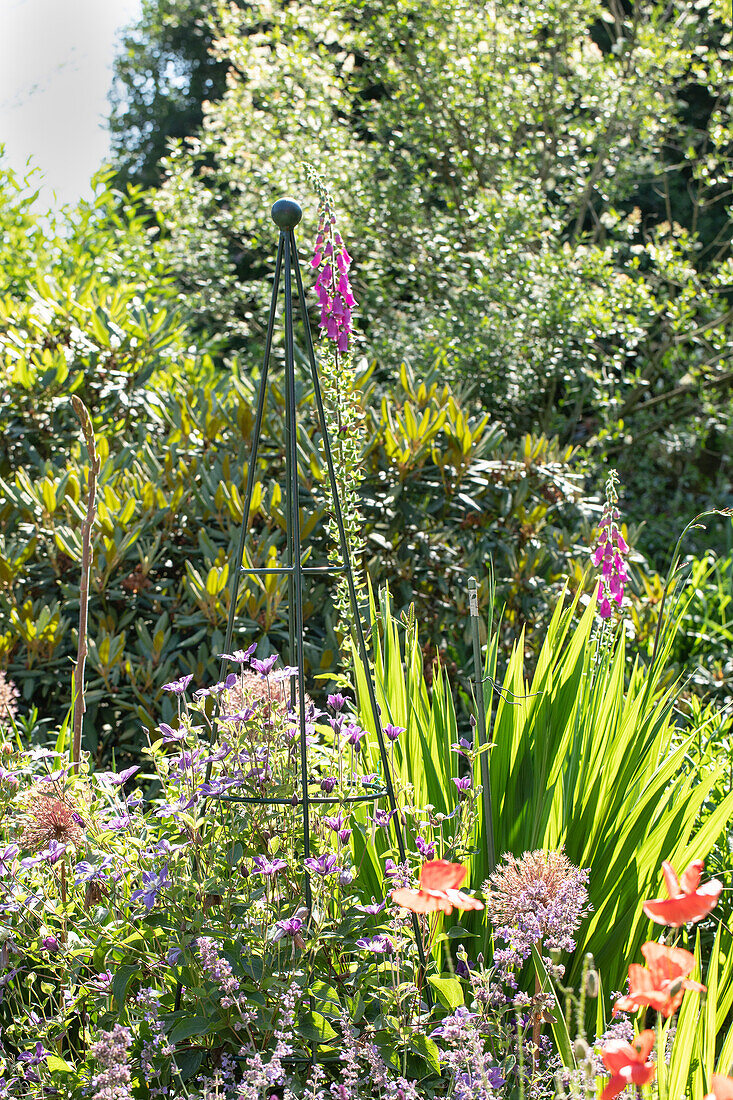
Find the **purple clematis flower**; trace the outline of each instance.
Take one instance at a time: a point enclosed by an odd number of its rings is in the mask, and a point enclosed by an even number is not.
[[[170,683],[163,685],[162,690],[167,691],[179,696],[183,695],[191,682],[193,678],[193,674],[188,674]]]
[[[232,653],[225,653],[219,654],[219,657],[241,665],[248,664],[257,647],[256,641],[245,650],[236,650]]]
[[[370,939],[364,938],[356,941],[357,946],[376,955],[393,955],[395,950],[394,944],[388,936],[382,934]]]
[[[406,732],[405,728],[390,724],[384,726],[383,732],[389,740],[393,742],[397,740],[402,733]]]
[[[376,915],[385,909],[386,905],[386,899],[379,903],[378,904],[373,898],[371,903],[364,905],[357,903],[354,907],[363,914],[372,916]]]
[[[18,844],[9,844],[4,850],[0,851],[0,877],[4,877],[12,871],[12,862],[18,854],[20,850]]]
[[[334,854],[325,854],[319,857],[310,857],[304,860],[304,866],[311,872],[324,878],[333,874],[340,873],[341,868],[338,865],[338,857]]]
[[[461,778],[452,777],[452,780],[456,786],[459,794],[468,791],[471,787],[471,780],[470,776],[460,777]]]
[[[166,744],[181,741],[185,739],[186,731],[180,728],[176,730],[166,723],[162,722],[157,728],[161,733],[161,743]]]
[[[344,732],[347,744],[351,745],[358,749],[361,741],[364,736],[366,736],[366,731],[360,728],[358,725],[351,723],[345,727]]]
[[[134,766],[119,773],[109,772],[100,773],[98,778],[115,786],[121,786],[141,769],[139,766]]]
[[[345,697],[340,693],[332,694],[327,696],[327,705],[337,712],[342,711],[347,701]]]
[[[85,861],[80,861],[75,868],[75,884],[78,885],[83,882],[91,882],[97,880],[102,880],[109,877],[109,872],[113,866],[113,858],[110,854],[104,857],[99,865]]]
[[[143,888],[133,892],[131,895],[131,901],[143,900],[145,907],[149,912],[152,908],[161,890],[171,885],[171,881],[168,876],[168,866],[166,863],[159,873],[144,870],[142,873],[143,883]]]
[[[254,659],[251,660],[251,667],[263,677],[267,677],[270,673],[279,658],[277,654],[274,654],[262,660]]]
[[[217,683],[208,688],[202,688],[195,692],[195,697],[197,701],[209,696],[220,696],[224,691],[232,689],[238,683],[238,677],[236,673],[230,673],[224,680]]]
[[[435,855],[436,846],[434,841],[427,842],[423,837],[418,835],[416,838],[416,846],[417,850],[424,860],[431,861],[434,859]]]
[[[253,873],[257,873],[267,878],[274,877],[278,872],[287,868],[287,862],[282,859],[277,859],[271,860],[264,856],[256,856],[253,861]]]

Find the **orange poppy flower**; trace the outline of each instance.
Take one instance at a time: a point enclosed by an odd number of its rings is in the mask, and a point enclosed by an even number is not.
[[[733,1078],[722,1074],[714,1074],[712,1076],[712,1091],[705,1096],[703,1100],[733,1100]]]
[[[611,1100],[631,1084],[637,1087],[651,1083],[655,1075],[655,1066],[647,1062],[654,1044],[655,1036],[652,1030],[641,1031],[632,1044],[617,1040],[611,1040],[600,1051],[602,1059],[611,1076],[601,1095],[600,1100]]]
[[[392,900],[402,907],[418,913],[426,913],[440,911],[450,914],[454,907],[464,910],[469,909],[479,910],[484,908],[483,903],[459,890],[467,872],[462,865],[439,860],[424,862],[421,870],[419,891],[406,888],[397,889],[391,892]]]
[[[663,862],[662,867],[666,886],[669,898],[650,899],[644,902],[643,911],[651,919],[658,923],[678,927],[689,922],[698,921],[708,914],[716,905],[722,889],[722,883],[714,879],[699,887],[701,875],[704,869],[703,860],[693,860],[679,879],[668,860]]]
[[[612,1009],[615,1016],[619,1011],[634,1011],[646,1004],[660,1012],[667,1018],[679,1008],[686,989],[704,992],[706,987],[687,978],[695,964],[694,955],[682,949],[669,947],[653,942],[647,942],[640,948],[647,962],[647,968],[636,964],[629,965],[629,994],[620,998]]]

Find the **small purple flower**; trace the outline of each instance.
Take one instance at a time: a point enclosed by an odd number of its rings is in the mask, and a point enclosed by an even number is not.
[[[282,682],[298,675],[298,667],[288,665],[273,672],[271,677],[273,682],[277,683]]]
[[[464,777],[451,777],[456,787],[460,795],[461,794],[467,791],[471,788],[471,779],[469,775]]]
[[[375,786],[380,780],[380,776],[376,773],[369,773],[361,776],[360,781],[363,787]]]
[[[43,851],[34,856],[24,857],[20,862],[20,868],[23,870],[27,870],[42,863],[47,857],[47,853]]]
[[[352,834],[352,830],[348,828],[344,828],[338,832],[339,845],[345,845],[348,841]]]
[[[339,875],[339,882],[342,887],[347,888],[353,882],[355,875],[353,870],[349,869],[343,869]]]
[[[59,947],[59,940],[54,936],[47,936],[42,939],[42,946],[44,950],[53,953],[57,951]]]
[[[277,859],[271,860],[264,856],[256,856],[253,861],[253,873],[261,874],[264,877],[269,878],[273,877],[279,872],[287,868],[287,862],[282,859]]]
[[[232,653],[226,653],[218,654],[220,658],[242,665],[249,663],[251,658],[257,647],[256,642],[249,646],[247,650],[236,650]]]
[[[0,877],[4,877],[12,872],[12,862],[18,854],[20,850],[18,845],[13,843],[7,846],[0,853]]]
[[[356,941],[357,946],[376,955],[392,955],[395,951],[394,943],[388,936],[381,934],[371,939],[365,938]]]
[[[475,1020],[478,1019],[478,1013],[472,1013],[465,1006],[461,1006],[456,1009],[454,1014],[443,1019],[440,1025],[430,1033],[430,1038],[438,1037],[450,1041],[455,1041],[460,1040],[465,1028]]]
[[[466,756],[467,751],[471,751],[473,748],[472,742],[464,738],[460,738],[458,742],[451,744],[451,749],[459,755]]]
[[[355,904],[354,908],[366,915],[375,916],[386,908],[386,899],[379,903],[372,899],[372,902],[366,905],[358,904],[360,903]]]
[[[374,823],[379,828],[387,828],[396,811],[392,810],[388,811],[377,809],[374,812]]]
[[[85,861],[80,861],[75,868],[75,884],[78,885],[84,882],[90,882],[109,878],[109,872],[113,865],[113,856],[108,855],[104,857],[99,865]]]
[[[251,667],[263,677],[267,677],[272,670],[278,659],[278,654],[274,654],[262,660],[254,659],[251,660]]]
[[[340,872],[338,865],[338,857],[334,854],[325,854],[317,858],[310,857],[304,861],[304,866],[310,871],[324,878]]]
[[[347,701],[345,697],[340,693],[332,694],[327,696],[327,705],[337,712],[342,711]]]
[[[161,890],[171,885],[171,882],[168,876],[168,866],[166,863],[158,874],[152,871],[147,871],[143,870],[142,874],[143,882],[143,888],[133,892],[131,896],[131,901],[143,900],[145,907],[149,912],[152,908]]]
[[[18,1061],[32,1065],[37,1065],[48,1058],[50,1052],[46,1050],[41,1042],[36,1042],[35,1048],[35,1052],[24,1052],[18,1055]]]
[[[422,836],[416,836],[416,846],[417,850],[424,860],[431,861],[435,858],[435,853],[436,847],[434,841],[427,842]]]
[[[195,699],[200,700],[208,696],[220,696],[225,690],[230,690],[238,683],[238,677],[236,673],[229,673],[224,681],[217,682],[209,688],[198,689],[195,693]]]
[[[179,696],[183,695],[191,682],[193,678],[193,674],[188,674],[170,683],[163,685],[162,690],[167,691]]]
[[[180,728],[176,730],[166,723],[162,723],[156,728],[162,733],[161,742],[164,744],[183,741],[186,735],[186,731]]]
[[[321,779],[320,783],[320,787],[323,792],[327,794],[331,794],[337,785],[338,781],[337,777],[333,776],[329,776]]]
[[[105,994],[109,992],[113,977],[111,970],[107,970],[97,974],[89,983],[90,988],[98,992]]]
[[[100,773],[98,778],[114,786],[122,786],[127,780],[140,771],[140,766],[134,766],[119,773],[109,772]]]
[[[325,817],[322,819],[324,824],[331,830],[338,833],[343,827],[346,819],[339,811],[338,815],[331,817]]]
[[[295,917],[284,919],[276,922],[276,927],[281,930],[282,934],[287,936],[294,937],[299,933],[303,923],[301,920]]]
[[[384,726],[383,732],[389,740],[393,742],[397,741],[402,733],[406,732],[405,728],[390,724]]]
[[[359,727],[358,725],[351,723],[345,727],[344,733],[346,739],[346,743],[353,746],[358,750],[362,739],[366,735],[366,731]]]

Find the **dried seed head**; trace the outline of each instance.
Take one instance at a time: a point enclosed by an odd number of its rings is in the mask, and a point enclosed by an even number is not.
[[[19,842],[22,848],[34,851],[48,847],[51,840],[78,847],[82,844],[84,837],[83,822],[77,802],[67,793],[36,791],[32,792],[25,814]]]

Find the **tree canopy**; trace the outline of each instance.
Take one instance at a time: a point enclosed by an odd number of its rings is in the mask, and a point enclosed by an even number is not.
[[[318,165],[336,194],[342,225],[353,245],[363,344],[384,380],[407,358],[419,373],[437,364],[448,378],[470,380],[482,405],[511,432],[537,428],[589,446],[589,455],[611,455],[633,480],[640,472],[638,442],[644,441],[645,482],[664,474],[670,491],[700,491],[726,467],[730,428],[731,326],[731,39],[723,4],[543,0],[530,6],[512,0],[476,4],[461,0],[391,0],[385,4],[258,0],[208,7],[213,67],[228,73],[221,97],[204,104],[198,133],[173,143],[153,203],[165,226],[167,255],[198,324],[230,348],[252,339],[262,318],[273,245],[269,206],[279,194],[309,194],[304,161]],[[191,6],[167,0],[154,8],[184,29]],[[307,241],[313,218],[306,217],[300,236]],[[641,483],[635,497],[647,508]]]

